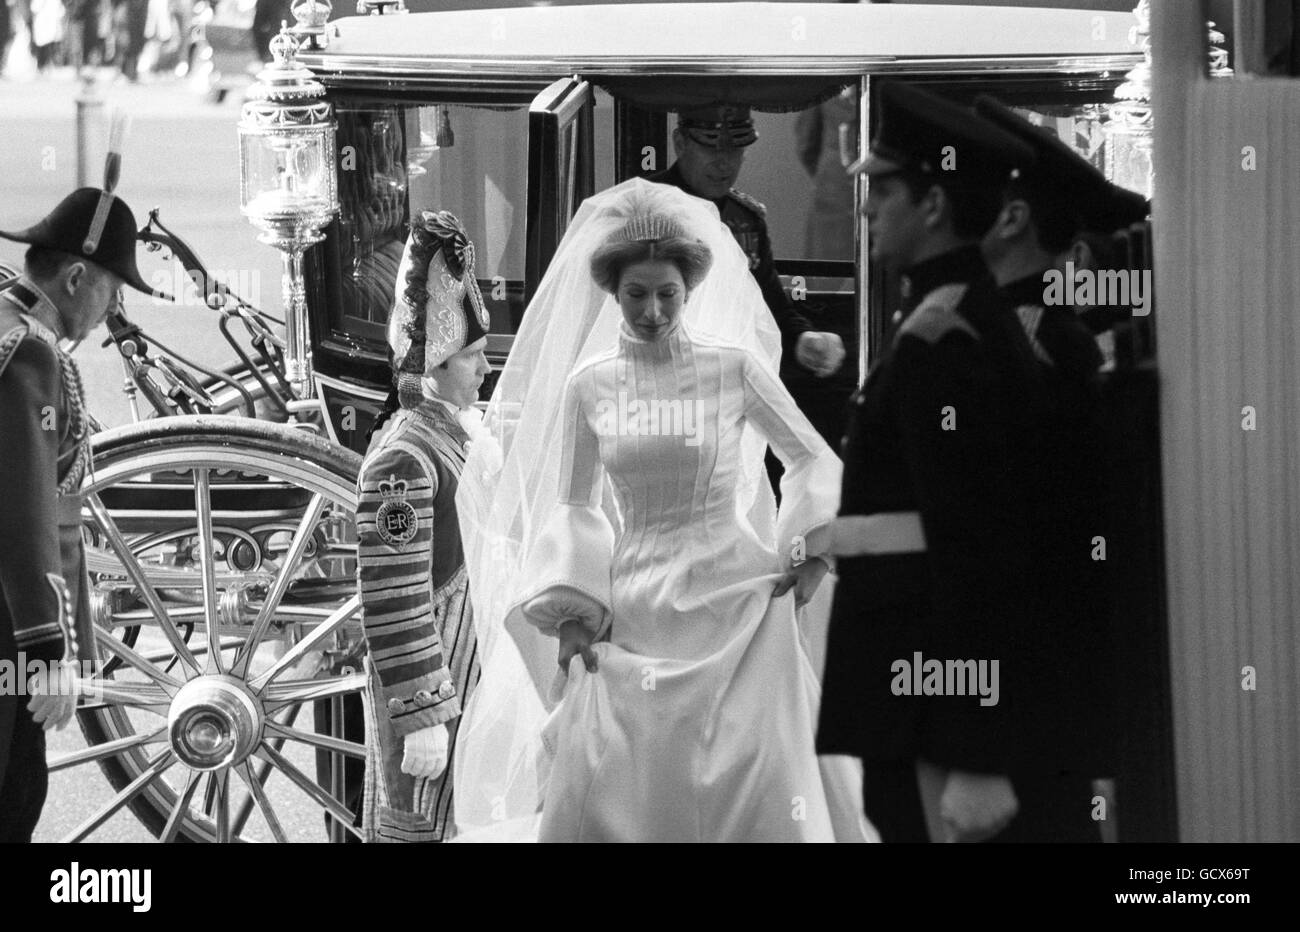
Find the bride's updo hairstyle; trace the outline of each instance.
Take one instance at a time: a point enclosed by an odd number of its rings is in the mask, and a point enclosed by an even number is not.
[[[590,264],[592,277],[600,288],[612,294],[617,292],[623,271],[629,266],[646,261],[665,261],[677,266],[688,294],[704,279],[712,264],[712,254],[705,242],[689,237],[679,221],[667,214],[648,213],[634,216],[592,255]]]

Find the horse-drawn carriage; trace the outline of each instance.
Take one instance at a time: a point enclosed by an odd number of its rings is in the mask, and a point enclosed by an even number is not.
[[[819,428],[836,441],[838,409],[884,344],[899,283],[868,262],[863,179],[846,179],[842,166],[866,152],[873,80],[902,75],[964,102],[987,91],[1033,115],[1101,165],[1107,154],[1102,124],[1119,83],[1142,58],[1128,15],[1068,10],[784,3],[563,6],[400,15],[400,3],[371,4],[382,14],[310,23],[320,4],[304,3],[299,61],[323,84],[333,122],[338,211],[301,259],[305,307],[289,300],[283,322],[250,305],[213,277],[155,213],[140,237],[181,261],[215,311],[238,359],[226,372],[193,372],[171,353],[149,355],[149,340],[120,315],[109,322],[141,414],[135,424],[97,434],[84,514],[95,618],[104,665],[78,711],[88,749],[50,763],[53,769],[96,763],[114,784],[113,800],[72,834],[82,839],[126,805],[162,840],[288,839],[275,793],[298,792],[326,815],[309,822],[340,837],[352,828],[356,768],[365,748],[346,712],[363,683],[355,565],[355,480],[368,431],[387,393],[390,376],[384,332],[408,221],[419,210],[449,209],[463,220],[478,245],[480,286],[491,315],[488,357],[499,372],[527,306],[579,202],[597,189],[668,166],[671,111],[720,102],[754,108],[761,140],[750,150],[741,186],[769,204],[767,216],[783,285],[818,327],[841,334],[851,362],[833,379],[818,380],[786,361],[782,375]],[[293,331],[309,334],[311,367],[293,370]],[[837,227],[840,246],[807,233],[813,225]]]

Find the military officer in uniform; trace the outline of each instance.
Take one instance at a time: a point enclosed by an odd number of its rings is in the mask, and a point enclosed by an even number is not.
[[[720,105],[682,111],[672,137],[677,160],[664,171],[648,176],[650,181],[673,185],[695,196],[712,201],[749,260],[751,270],[781,332],[783,358],[794,358],[800,365],[823,378],[834,374],[841,367],[846,353],[838,334],[815,331],[811,323],[798,313],[782,287],[773,256],[763,205],[734,187],[744,160],[745,149],[758,139],[748,107]]]
[[[1002,211],[982,242],[983,252],[997,283],[1016,309],[1037,358],[1059,390],[1085,389],[1094,379],[1103,359],[1092,334],[1071,306],[1045,304],[1045,272],[1063,271],[1077,237],[1086,232],[1106,234],[1144,218],[1149,210],[1144,197],[1115,186],[1095,167],[1054,134],[1031,123],[992,97],[984,96],[976,100],[976,112],[1018,138],[1034,151],[1035,164],[1019,169],[1004,190]]]
[[[0,290],[0,444],[0,484],[6,499],[0,511],[0,658],[24,679],[30,663],[47,672],[44,683],[28,683],[25,690],[5,689],[0,697],[0,841],[30,841],[48,790],[43,729],[64,726],[74,713],[73,671],[96,658],[81,536],[79,488],[90,461],[90,425],[77,368],[59,341],[80,341],[95,329],[119,300],[123,283],[149,295],[153,293],[141,280],[135,261],[136,223],[126,203],[106,191],[83,187],[64,199],[44,220],[22,231],[0,233],[2,237],[28,245],[22,274]]]
[[[866,813],[886,841],[1015,840],[1057,837],[1062,813],[1078,835],[1089,827],[1088,798],[1054,780],[1053,750],[1033,725],[1055,711],[1040,705],[1034,675],[1045,646],[1036,638],[1032,607],[1023,596],[1032,566],[1030,501],[1023,491],[1031,466],[1022,455],[1037,425],[1038,374],[1023,330],[995,286],[980,255],[979,241],[997,215],[1004,183],[1014,167],[1033,162],[1025,144],[964,108],[900,82],[881,82],[878,104],[880,123],[868,157],[849,169],[870,176],[866,212],[873,258],[903,273],[903,317],[890,345],[852,401],[840,513],[833,530],[840,578],[834,595],[818,741],[819,752],[862,757]]]
[[[368,737],[363,825],[367,841],[436,842],[449,839],[455,829],[450,768],[460,714],[479,678],[479,663],[455,499],[471,431],[481,429],[473,404],[489,367],[484,354],[489,318],[474,273],[474,249],[458,219],[445,212],[425,212],[413,224],[397,276],[395,308],[387,326],[400,409],[374,436],[361,468],[357,519],[359,584],[368,657],[369,686],[365,698]]]
[[[981,247],[1004,297],[1014,308],[1041,368],[1045,420],[1034,445],[1035,549],[1039,566],[1033,591],[1041,600],[1038,615],[1062,649],[1051,656],[1058,662],[1044,679],[1055,690],[1051,702],[1060,712],[1057,725],[1062,741],[1057,750],[1060,767],[1082,778],[1113,776],[1119,731],[1114,701],[1119,689],[1107,674],[1114,666],[1107,652],[1123,638],[1110,622],[1108,562],[1094,558],[1097,538],[1113,538],[1115,529],[1107,526],[1106,441],[1098,379],[1102,358],[1095,337],[1072,306],[1046,303],[1049,274],[1064,274],[1078,236],[1091,231],[1106,233],[1144,218],[1149,210],[1145,198],[1118,187],[1053,133],[1032,124],[1001,102],[987,96],[976,99],[975,111],[1031,147],[1035,162],[1021,167],[1004,188],[1002,208]]]

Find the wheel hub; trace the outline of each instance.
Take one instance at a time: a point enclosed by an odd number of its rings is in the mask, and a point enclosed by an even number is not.
[[[207,771],[242,763],[256,747],[262,731],[263,717],[259,705],[238,680],[224,675],[206,675],[190,680],[178,691],[171,704],[168,717],[168,735],[173,750],[182,762],[193,769]]]

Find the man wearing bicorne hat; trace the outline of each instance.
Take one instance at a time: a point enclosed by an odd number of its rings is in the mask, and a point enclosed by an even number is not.
[[[745,149],[758,139],[748,106],[715,105],[681,111],[672,137],[677,160],[664,171],[648,176],[649,181],[673,185],[695,196],[712,201],[749,260],[750,268],[781,333],[783,356],[794,358],[801,366],[824,378],[838,371],[846,355],[838,334],[816,331],[811,323],[797,312],[783,288],[776,268],[766,221],[766,209],[761,203],[734,187],[744,160]]]
[[[0,440],[6,450],[0,458],[0,484],[6,500],[0,511],[0,655],[7,669],[16,672],[15,688],[0,689],[0,842],[30,841],[47,793],[44,730],[65,725],[76,709],[72,679],[77,662],[96,658],[81,533],[79,489],[90,460],[90,425],[78,371],[70,356],[59,346],[61,340],[79,341],[95,330],[119,300],[122,284],[153,295],[142,281],[135,262],[136,223],[130,210],[120,198],[95,188],[82,188],[69,195],[41,222],[18,232],[0,231],[0,237],[27,244],[23,274],[0,285]]]
[[[952,102],[896,81],[879,84],[878,129],[869,155],[848,170],[870,176],[866,209],[873,259],[902,274],[903,305],[894,338],[851,401],[840,512],[832,531],[839,581],[834,594],[818,741],[819,753],[855,755],[863,760],[865,811],[885,841],[1043,840],[1043,814],[1059,810],[1050,785],[1034,769],[1044,750],[1018,731],[1018,716],[1033,708],[1034,617],[1023,596],[1032,563],[1026,446],[1033,444],[1039,379],[1027,338],[982,261],[979,240],[997,216],[1003,188],[1014,167],[1032,163],[1032,154],[1020,140]]]
[[[449,839],[454,830],[452,779],[448,766],[462,709],[480,675],[455,498],[471,432],[479,429],[474,403],[489,368],[484,352],[489,319],[474,273],[474,248],[456,216],[425,211],[413,224],[397,276],[395,303],[388,327],[399,409],[375,434],[360,473],[358,510],[359,576],[368,659],[366,785],[363,822],[367,841],[434,842]]]

